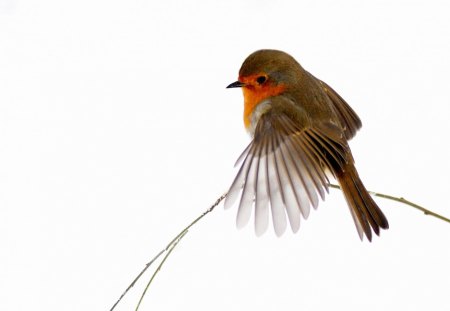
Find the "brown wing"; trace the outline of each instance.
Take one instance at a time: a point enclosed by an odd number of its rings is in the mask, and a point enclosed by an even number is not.
[[[255,230],[257,235],[262,234],[267,229],[269,221],[269,208],[271,212],[274,229],[277,235],[283,234],[287,225],[286,214],[293,232],[298,231],[300,224],[300,214],[305,219],[309,216],[310,206],[317,208],[320,196],[323,200],[326,192],[328,192],[328,180],[324,170],[325,166],[331,168],[332,162],[343,164],[345,155],[341,150],[344,148],[326,134],[333,125],[324,126],[323,129],[311,128],[298,128],[295,122],[286,115],[282,113],[267,112],[259,119],[253,140],[240,157],[242,164],[225,200],[225,208],[229,208],[240,197],[237,219],[237,226],[241,227],[248,223],[254,206],[255,210]],[[340,133],[338,129],[334,126],[334,133]],[[332,154],[331,158],[325,154]]]
[[[336,113],[341,121],[344,129],[345,138],[348,140],[354,137],[357,131],[361,128],[362,124],[360,119],[356,113],[339,94],[335,91],[327,84],[319,79],[314,77],[319,83],[330,99],[332,103]]]

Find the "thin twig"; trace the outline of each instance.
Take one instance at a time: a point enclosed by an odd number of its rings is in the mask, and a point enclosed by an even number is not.
[[[184,236],[188,233],[188,230],[184,230],[175,241],[174,240],[170,248],[154,272],[152,276],[146,286],[142,294],[136,307],[135,311],[139,311],[138,310],[145,295],[148,289],[156,275],[161,269],[166,260],[173,250]]]
[[[226,197],[227,193],[225,193],[215,201],[215,203],[193,221],[171,240],[169,244],[162,250],[149,262],[148,262],[144,268],[127,288],[109,311],[112,311],[127,293],[135,284],[150,266],[164,253],[166,254],[148,282],[141,296],[136,308],[136,311],[138,310],[143,299],[150,285],[170,254],[180,241],[187,234],[189,229],[210,212],[214,210],[215,207],[219,205],[222,200]],[[412,202],[407,200],[402,197],[396,197],[372,191],[368,192],[375,196],[391,200],[408,205],[421,211],[426,215],[429,215],[444,221],[450,224],[450,219],[429,210]],[[330,188],[341,189],[340,186],[333,184],[329,184]]]
[[[163,249],[149,262],[145,265],[144,269],[142,270],[128,287],[121,295],[117,301],[115,303],[110,310],[110,311],[114,310],[117,305],[128,292],[135,284],[145,272],[153,263],[155,261],[167,250],[165,249]],[[169,243],[168,247],[170,245]]]
[[[213,211],[215,207],[219,205],[222,200],[226,197],[227,193],[226,193],[221,196],[204,212],[193,221],[171,240],[164,249],[161,250],[151,261],[147,263],[143,270],[142,270],[128,287],[122,294],[109,311],[113,311],[118,304],[122,299],[135,284],[145,272],[163,253],[167,252],[167,253],[153,275],[144,292],[142,296],[136,309],[136,311],[147,289],[151,283],[154,277],[161,267],[164,262],[181,239],[185,235],[187,234],[188,230],[206,215],[212,211]]]
[[[426,215],[429,215],[442,220],[446,222],[450,223],[450,219],[429,210],[421,206],[403,198],[404,197],[396,197],[372,191],[367,191],[374,196],[375,196],[391,200],[405,204],[417,209],[421,211]],[[341,189],[340,186],[333,184],[329,184],[330,187],[333,188],[337,189]]]

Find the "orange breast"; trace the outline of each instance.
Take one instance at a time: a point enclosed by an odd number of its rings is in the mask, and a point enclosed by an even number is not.
[[[247,129],[250,126],[252,113],[256,106],[264,100],[270,97],[278,95],[285,90],[285,86],[283,84],[279,84],[275,86],[273,85],[268,85],[258,86],[248,85],[243,87],[244,103],[244,124]]]

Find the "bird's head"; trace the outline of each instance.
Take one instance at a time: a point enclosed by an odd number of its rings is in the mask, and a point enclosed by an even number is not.
[[[291,86],[296,86],[303,70],[292,56],[284,52],[276,50],[258,50],[247,57],[240,68],[238,80],[227,86],[229,88],[242,87],[244,98],[244,123],[247,129],[251,124],[251,116],[255,108],[262,102],[271,97],[279,95],[290,91]]]

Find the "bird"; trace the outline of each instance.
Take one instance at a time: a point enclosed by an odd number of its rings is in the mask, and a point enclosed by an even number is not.
[[[268,228],[271,213],[275,235],[280,236],[285,232],[288,220],[294,234],[299,230],[301,218],[307,219],[310,213],[311,205],[315,210],[329,191],[331,177],[335,178],[340,186],[361,240],[365,237],[371,242],[373,233],[380,235],[380,229],[389,229],[388,220],[364,186],[355,167],[354,160],[348,142],[362,126],[360,118],[344,99],[326,83],[315,77],[307,71],[290,55],[280,50],[262,49],[254,52],[245,59],[239,71],[238,80],[228,85],[227,88],[242,88],[244,100],[243,122],[252,140],[239,157],[235,166],[241,165],[227,193],[224,204],[225,210],[238,203],[236,222],[238,228],[244,227],[254,213],[255,234],[260,237]]]

